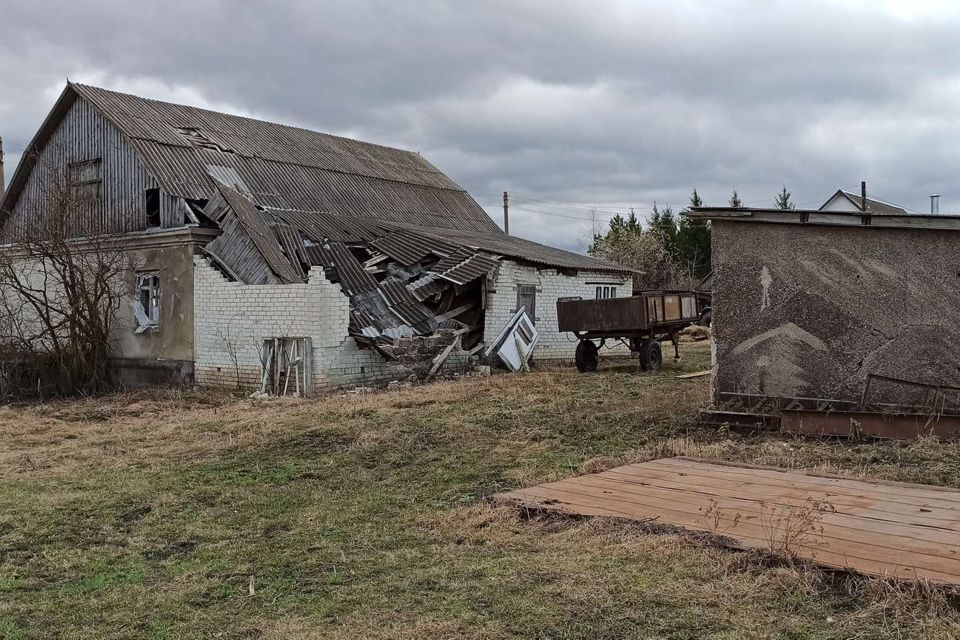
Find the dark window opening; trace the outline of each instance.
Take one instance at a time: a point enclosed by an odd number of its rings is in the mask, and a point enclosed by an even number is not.
[[[153,227],[157,227],[161,225],[160,208],[160,191],[157,187],[145,190],[145,201],[148,226]]]

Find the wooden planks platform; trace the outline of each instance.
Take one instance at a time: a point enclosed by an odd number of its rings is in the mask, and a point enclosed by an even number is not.
[[[924,579],[939,583],[960,584],[960,490],[932,486],[882,481],[864,481],[763,468],[709,462],[679,457],[649,461],[497,495],[496,499],[539,509],[588,516],[609,516],[639,520],[650,520],[694,531],[715,533],[730,540],[730,547],[781,550],[787,547],[792,554],[827,567],[854,570],[865,574],[903,579]]]

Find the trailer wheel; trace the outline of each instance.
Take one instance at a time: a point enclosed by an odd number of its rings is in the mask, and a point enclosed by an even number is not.
[[[640,366],[643,371],[659,371],[662,366],[663,358],[661,348],[659,342],[655,340],[648,339],[641,344],[639,352],[639,360]]]
[[[596,371],[598,364],[598,346],[590,340],[583,339],[579,342],[576,348],[575,359],[577,370],[582,373]]]

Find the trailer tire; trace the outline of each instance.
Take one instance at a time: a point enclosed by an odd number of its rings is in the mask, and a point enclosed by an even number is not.
[[[593,372],[597,369],[599,357],[598,354],[599,350],[596,344],[589,340],[583,339],[577,344],[575,355],[575,361],[577,369],[580,373],[587,372]]]
[[[647,339],[641,345],[639,351],[639,360],[640,366],[643,371],[659,371],[662,366],[663,359],[661,347],[657,340]]]

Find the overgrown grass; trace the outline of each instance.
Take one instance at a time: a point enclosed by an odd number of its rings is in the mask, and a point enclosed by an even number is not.
[[[850,444],[719,433],[696,428],[696,411],[707,398],[708,379],[677,380],[674,374],[705,368],[710,352],[694,346],[680,366],[670,362],[659,376],[637,373],[632,362],[605,362],[597,374],[580,375],[568,367],[552,367],[529,374],[465,379],[377,394],[269,402],[173,391],[131,394],[86,401],[0,410],[0,638],[727,638],[956,637],[960,628],[954,606],[944,594],[820,574],[722,550],[681,535],[654,535],[620,521],[527,520],[514,510],[493,506],[483,499],[498,491],[670,452],[960,486],[960,447],[941,442]]]

